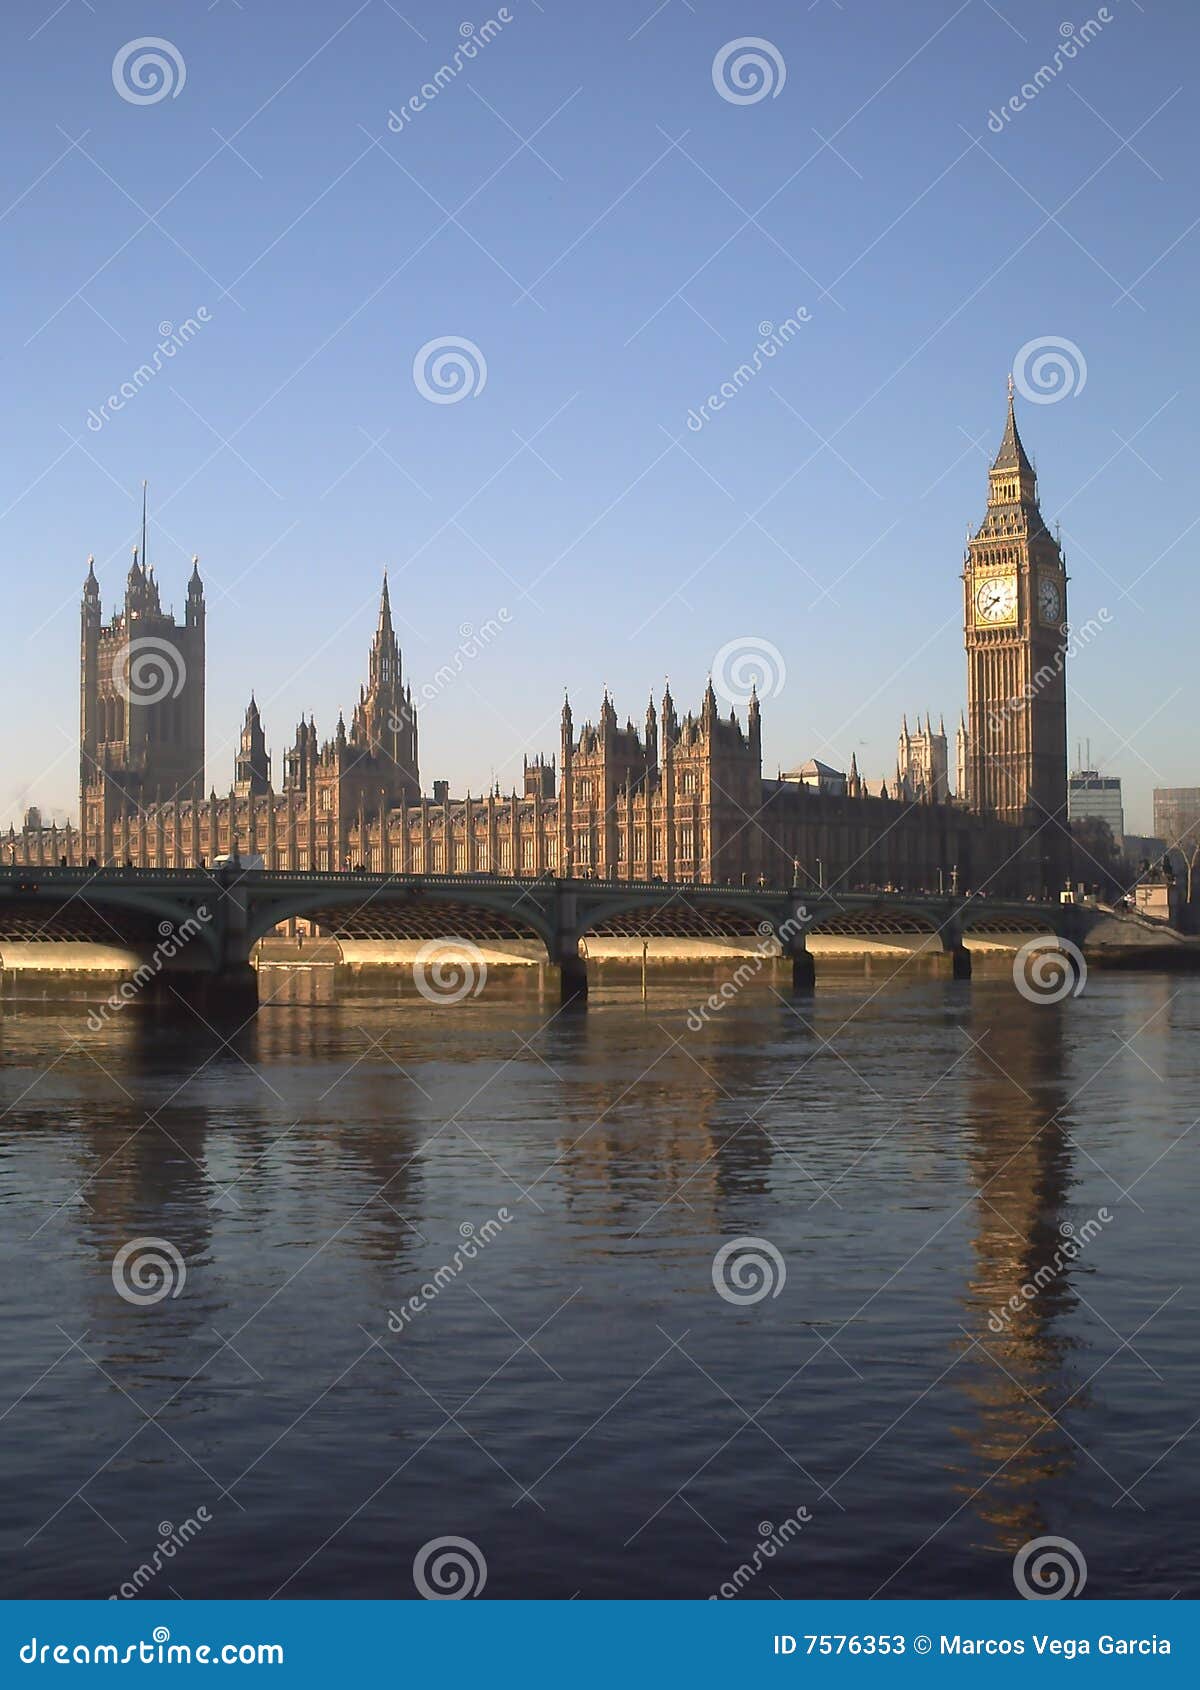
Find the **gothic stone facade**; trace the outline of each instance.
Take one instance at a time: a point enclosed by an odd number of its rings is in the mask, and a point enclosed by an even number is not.
[[[1041,514],[1035,473],[1017,430],[1010,377],[1008,413],[1001,447],[990,470],[987,508],[983,522],[969,542],[963,570],[964,622],[968,680],[967,787],[973,808],[1009,824],[1030,829],[1041,841],[1058,885],[1068,867],[1067,758],[1065,657],[1068,637],[1065,563],[1058,540],[1049,533]]]
[[[993,720],[1004,720],[1025,677],[1034,678],[1060,634],[1049,613],[1064,614],[1062,565],[1037,513],[1036,493],[1010,405],[1007,429],[991,478],[988,514],[967,560],[970,750],[960,745],[971,801],[949,797],[944,731],[906,735],[896,782],[872,795],[853,762],[842,794],[762,773],[760,701],[751,695],[744,720],[721,713],[710,681],[698,711],[680,716],[668,689],[638,727],[620,723],[606,693],[596,719],[576,731],[569,702],[564,703],[558,759],[527,758],[522,792],[451,799],[444,782],[423,794],[419,774],[416,711],[403,675],[385,582],[367,676],[351,721],[322,742],[312,719],[299,723],[279,787],[274,784],[259,710],[251,698],[229,793],[203,795],[204,597],[198,568],[193,569],[182,623],[163,614],[152,570],[135,556],[121,609],[103,625],[98,584],[89,566],[82,614],[81,831],[28,828],[5,842],[10,859],[181,867],[227,855],[261,855],[268,868],[564,877],[922,889],[986,887],[998,896],[1043,893],[1057,885],[1056,842],[1046,824],[1066,768],[1061,691],[1055,686],[1010,713],[1031,715],[997,741]]]

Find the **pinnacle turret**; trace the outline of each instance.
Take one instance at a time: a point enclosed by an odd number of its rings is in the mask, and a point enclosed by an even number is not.
[[[1008,536],[1016,526],[1039,530],[1043,527],[1039,510],[1036,475],[1022,442],[1016,424],[1012,383],[1010,376],[1006,424],[1000,447],[989,471],[988,516],[980,534],[990,531]]]
[[[403,681],[401,655],[394,631],[386,570],[383,576],[376,629],[369,652],[367,680],[353,708],[348,740],[356,749],[356,765],[363,781],[371,785],[373,801],[383,789],[394,800],[414,801],[419,793],[416,716],[410,690]]]
[[[1016,422],[1013,377],[1009,376],[1007,420],[1001,444],[992,466],[992,472],[1004,471],[1008,472],[1015,471],[1034,480],[1034,471],[1020,437]]]
[[[235,766],[235,791],[240,797],[267,793],[270,789],[270,758],[267,754],[265,736],[255,696],[252,690],[240,738],[240,747]]]

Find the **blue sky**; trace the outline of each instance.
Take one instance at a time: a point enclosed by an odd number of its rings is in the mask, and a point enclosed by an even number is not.
[[[957,714],[964,697],[960,569],[966,526],[978,521],[1017,350],[1038,339],[1072,343],[1064,397],[1018,407],[1049,519],[1062,518],[1076,625],[1106,609],[1110,620],[1071,668],[1070,737],[1126,782],[1127,828],[1148,830],[1151,787],[1200,782],[1193,658],[1199,509],[1194,462],[1196,252],[1195,7],[1184,0],[1049,7],[1031,0],[817,0],[817,4],[532,0],[468,10],[422,0],[10,1],[0,19],[6,80],[0,234],[6,329],[0,511],[6,629],[0,705],[14,732],[0,764],[0,816],[76,806],[78,588],[94,551],[107,613],[123,584],[145,476],[150,483],[151,561],[178,609],[193,551],[209,585],[208,778],[227,787],[240,717],[253,684],[277,754],[303,711],[326,733],[358,694],[385,564],[408,671],[418,689],[501,609],[504,631],[422,713],[422,776],[476,791],[519,780],[522,752],[556,749],[562,689],[569,682],[577,722],[612,688],[620,712],[639,717],[667,674],[680,707],[697,704],[716,653],[732,638],[773,642],[787,677],[763,710],[766,772],[814,754],[879,776],[893,765],[900,711]],[[433,404],[413,380],[418,350],[445,336],[474,343],[487,369],[478,393]],[[138,104],[117,93],[113,59],[146,36],[171,43],[175,94]],[[713,58],[747,35],[771,43],[775,92],[740,104],[717,92]],[[761,332],[804,309],[799,332],[700,429],[687,418],[753,354]],[[197,332],[116,414],[87,419],[189,317]],[[500,26],[421,109],[387,123],[488,18]],[[988,121],[1091,19],[1090,37],[1022,109]]]

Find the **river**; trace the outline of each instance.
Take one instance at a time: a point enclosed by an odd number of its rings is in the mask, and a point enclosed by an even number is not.
[[[798,1003],[758,980],[701,1018],[712,981],[652,974],[647,1003],[628,979],[600,980],[584,1012],[500,981],[453,1007],[414,998],[270,1005],[233,1038],[129,1008],[95,1026],[70,996],[0,1011],[0,1195],[4,1275],[0,1383],[6,1596],[413,1597],[433,1554],[491,1598],[1012,1596],[1014,1554],[1043,1535],[1067,1538],[1087,1565],[1087,1596],[1194,1595],[1199,1555],[1197,1257],[1200,978],[1094,973],[1081,997],[1030,1004],[1000,969],[970,981],[830,975]]]

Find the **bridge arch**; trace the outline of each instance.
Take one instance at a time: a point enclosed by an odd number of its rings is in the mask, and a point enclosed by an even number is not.
[[[647,888],[631,889],[628,895],[589,899],[587,892],[578,893],[575,927],[579,937],[688,938],[763,938],[777,933],[784,914],[781,899],[742,898],[724,900],[712,894],[699,898],[676,890],[664,896],[665,889]]]
[[[411,882],[391,890],[374,890],[355,884],[353,876],[338,876],[338,883],[301,889],[282,897],[276,894],[248,898],[246,942],[251,947],[284,921],[299,918],[315,921],[330,938],[413,940],[454,937],[477,942],[491,940],[539,940],[553,956],[554,922],[542,899],[532,893],[515,899],[511,891],[473,883],[419,885]]]
[[[881,904],[841,908],[835,904],[815,909],[810,930],[813,935],[878,937],[925,935],[939,934],[948,925],[944,910],[916,903]]]
[[[186,902],[142,886],[87,883],[82,889],[65,892],[62,886],[36,883],[16,889],[13,897],[0,903],[0,937],[48,941],[63,937],[119,946],[147,958],[158,948],[183,935],[186,943],[200,942],[214,968],[220,960],[220,944],[212,901]],[[207,907],[210,916],[199,913]]]
[[[974,932],[979,934],[1030,933],[1053,933],[1063,924],[1051,921],[1051,913],[1043,906],[997,903],[987,899],[972,899],[964,905],[961,915],[961,924],[964,936]]]

